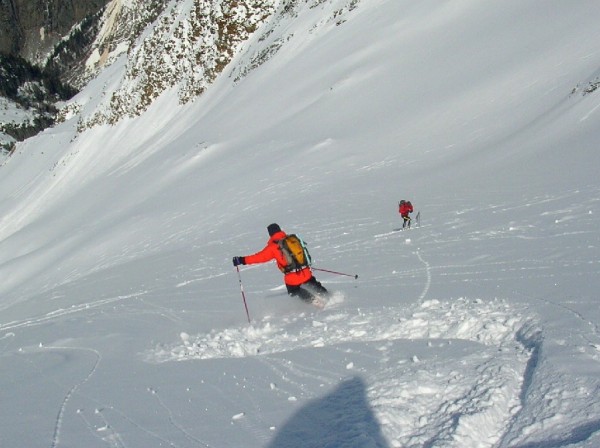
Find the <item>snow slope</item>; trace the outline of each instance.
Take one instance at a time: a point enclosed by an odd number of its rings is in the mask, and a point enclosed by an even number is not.
[[[78,116],[21,144],[0,172],[0,447],[524,447],[599,446],[600,438],[599,182],[600,93],[583,94],[581,87],[597,78],[600,7],[596,2],[338,0],[297,2],[294,13],[271,18],[265,38],[252,38],[220,78],[198,100],[181,107],[175,90],[161,96],[142,116],[76,134]],[[248,325],[232,258],[262,249],[271,221],[305,237],[318,268],[359,275],[358,279],[316,271],[316,275],[334,294],[323,311],[287,297],[274,265],[245,266],[240,272],[252,322]],[[80,115],[91,114],[126,72],[124,55],[79,94]],[[397,201],[410,198],[422,217],[419,227],[400,233]],[[257,55],[277,42],[283,45],[266,63],[245,72]]]

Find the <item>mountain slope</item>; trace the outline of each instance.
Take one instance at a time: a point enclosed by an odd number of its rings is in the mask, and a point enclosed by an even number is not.
[[[369,446],[596,446],[599,440],[600,339],[597,297],[599,266],[597,151],[600,96],[578,89],[594,80],[600,63],[596,50],[599,9],[587,3],[504,2],[365,1],[283,1],[200,98],[181,106],[177,84],[161,95],[139,116],[77,132],[79,121],[103,109],[106,96],[122,87],[128,62],[123,55],[75,98],[79,111],[61,125],[23,143],[0,170],[0,271],[0,398],[1,446],[206,446],[210,447]],[[275,266],[247,266],[240,271],[253,325],[248,325],[231,256],[258,251],[267,239],[266,226],[273,221],[308,240],[317,267],[359,275],[358,280],[317,271],[318,277],[334,294],[324,311],[314,310],[287,297]],[[410,198],[422,216],[421,228],[399,233],[396,203]]]

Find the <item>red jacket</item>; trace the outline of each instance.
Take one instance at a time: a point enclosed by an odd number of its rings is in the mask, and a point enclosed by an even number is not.
[[[403,217],[408,216],[408,214],[413,212],[413,208],[411,203],[410,202],[406,202],[402,204],[400,204],[399,208],[399,212]]]
[[[262,250],[252,255],[245,256],[244,258],[245,264],[253,264],[264,263],[273,260],[275,260],[279,269],[282,270],[286,265],[285,259],[276,241],[283,239],[286,235],[284,231],[280,231],[271,236],[266,245]],[[313,276],[309,266],[301,270],[289,272],[284,274],[284,280],[285,284],[293,286],[301,285],[306,282]]]

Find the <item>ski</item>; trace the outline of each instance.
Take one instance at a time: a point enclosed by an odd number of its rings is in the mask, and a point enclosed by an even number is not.
[[[318,309],[322,309],[325,307],[326,303],[323,298],[316,297],[309,303]]]

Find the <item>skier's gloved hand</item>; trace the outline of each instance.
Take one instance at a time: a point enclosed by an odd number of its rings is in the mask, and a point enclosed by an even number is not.
[[[245,265],[245,261],[244,257],[240,256],[234,256],[233,259],[233,265],[236,266],[241,265]]]

